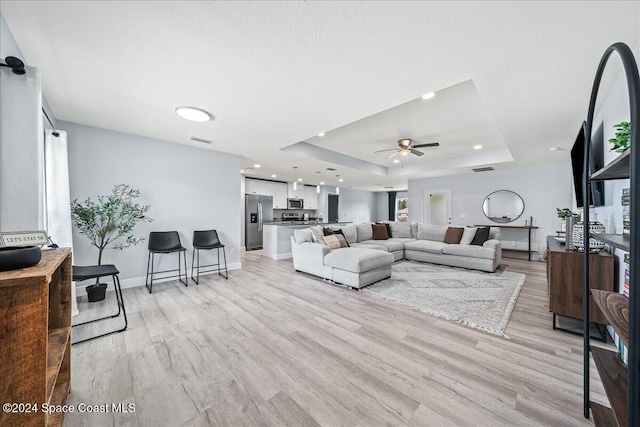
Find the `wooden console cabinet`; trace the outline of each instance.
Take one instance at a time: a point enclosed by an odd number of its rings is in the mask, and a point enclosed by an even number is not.
[[[584,254],[578,251],[568,250],[552,236],[547,236],[548,253],[547,268],[547,275],[549,291],[549,310],[556,315],[566,316],[577,319],[583,319],[583,286]],[[609,254],[598,253],[590,255],[590,288],[609,291],[614,291],[614,275],[615,261],[613,256]],[[590,304],[590,321],[599,324],[607,324],[607,320],[591,299]]]
[[[71,309],[71,289],[72,269],[70,249],[56,249],[43,252],[41,261],[34,267],[0,273],[0,403],[27,404],[21,408],[15,407],[8,411],[0,409],[0,426],[62,426],[63,413],[46,414],[42,409],[42,405],[64,405],[70,390],[70,373],[71,355],[70,351]]]

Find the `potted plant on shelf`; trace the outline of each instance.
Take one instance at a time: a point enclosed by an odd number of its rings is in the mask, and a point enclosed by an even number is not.
[[[622,153],[627,150],[630,146],[631,122],[622,122],[613,126],[616,130],[615,138],[612,138],[608,140],[613,145],[610,151],[614,151],[614,150],[618,153]]]
[[[144,237],[133,236],[133,228],[140,222],[149,222],[154,221],[146,215],[151,206],[138,204],[136,200],[140,194],[140,190],[135,190],[124,184],[116,184],[108,196],[97,196],[97,203],[89,198],[82,202],[73,201],[71,205],[71,213],[73,223],[81,235],[85,235],[98,250],[98,265],[101,265],[104,250],[110,245],[115,249],[121,250],[137,244],[144,240]],[[105,299],[106,284],[100,284],[98,279],[95,284],[86,287],[89,303]]]

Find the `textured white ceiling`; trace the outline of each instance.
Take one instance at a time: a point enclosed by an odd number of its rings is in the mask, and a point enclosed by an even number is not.
[[[634,46],[640,36],[640,2],[124,2],[16,2],[2,0],[0,9],[25,56],[26,63],[40,67],[44,94],[58,119],[193,145],[191,135],[216,141],[206,148],[244,155],[246,164],[261,163],[260,177],[274,173],[288,181],[301,174],[307,183],[322,179],[332,186],[338,182],[324,170],[337,165],[280,151],[279,149],[413,100],[426,92],[443,89],[471,79],[515,160],[501,167],[568,161],[566,152],[549,153],[550,146],[570,146],[585,115],[593,76],[602,52],[613,42],[622,41]],[[348,167],[339,171],[348,187],[381,190],[381,184],[406,187],[407,178],[462,172],[469,169],[453,167],[441,171],[382,177]],[[212,113],[216,120],[206,123],[188,123],[173,113],[177,105],[195,105]],[[607,91],[617,74],[610,69],[601,90]],[[300,167],[294,176],[293,165]]]

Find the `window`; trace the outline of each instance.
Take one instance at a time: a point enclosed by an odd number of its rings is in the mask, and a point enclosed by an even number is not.
[[[407,222],[408,220],[408,198],[399,198],[397,199],[396,200],[396,220],[398,221]]]

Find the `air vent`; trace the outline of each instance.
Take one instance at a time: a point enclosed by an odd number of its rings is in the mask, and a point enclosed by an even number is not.
[[[338,169],[332,168],[326,168],[326,170],[331,171],[335,171]]]
[[[213,142],[214,141],[203,139],[204,138],[193,137],[193,135],[190,139],[194,141],[195,141],[208,144],[212,144]]]
[[[475,172],[481,172],[492,171],[495,169],[492,167],[484,167],[480,168],[473,168],[472,170]]]

